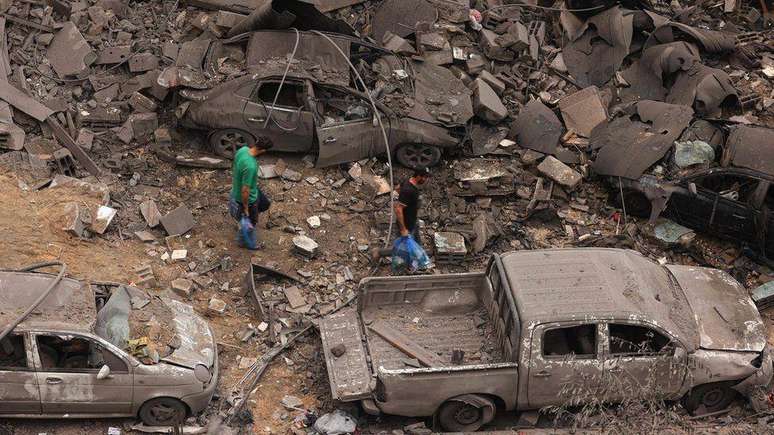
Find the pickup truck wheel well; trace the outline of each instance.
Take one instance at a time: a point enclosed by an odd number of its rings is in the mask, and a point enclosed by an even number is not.
[[[461,432],[475,431],[482,425],[492,421],[498,410],[504,408],[504,401],[496,396],[485,394],[465,394],[450,398],[445,401],[439,406],[434,415],[434,420],[438,422],[443,429],[454,432]],[[478,408],[479,414],[476,421],[473,421],[475,416],[470,413],[470,409]]]

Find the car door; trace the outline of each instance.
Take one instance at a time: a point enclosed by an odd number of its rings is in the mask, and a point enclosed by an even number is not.
[[[530,352],[531,356],[528,371],[528,400],[530,407],[539,408],[550,405],[566,404],[571,405],[594,400],[604,388],[602,381],[603,367],[601,359],[603,341],[596,322],[572,322],[570,323],[553,323],[540,325],[533,329]]]
[[[619,402],[630,398],[657,399],[669,399],[676,398],[685,379],[687,371],[687,352],[676,352],[681,345],[653,327],[636,323],[620,321],[603,324],[603,333],[608,339],[603,363],[605,376],[609,380],[605,383],[610,386],[606,399],[612,402]]]
[[[0,341],[0,415],[19,414],[41,414],[40,392],[29,345],[29,335],[25,333],[11,333]]]
[[[684,189],[672,194],[667,207],[667,215],[681,224],[700,231],[710,232],[719,236],[731,238],[741,241],[750,242],[756,240],[755,222],[756,212],[749,203],[758,187],[759,180],[745,175],[724,171],[717,171],[687,180],[683,184]],[[690,186],[692,182],[696,187],[696,193],[692,193]]]
[[[317,120],[317,140],[318,152],[317,167],[323,167],[359,160],[386,152],[382,130],[375,118],[370,101],[357,95],[348,93],[336,88],[317,87],[315,91],[315,113]],[[389,135],[389,123],[386,115],[379,113],[385,128]]]
[[[280,88],[280,80],[262,80],[254,89],[244,108],[244,121],[249,132],[254,136],[265,136],[272,140],[274,146],[273,150],[291,152],[307,152],[313,148],[314,140],[314,118],[309,108],[308,97],[309,87],[305,82],[296,80],[286,80]]]
[[[40,389],[42,412],[46,414],[98,414],[131,415],[133,392],[133,378],[129,362],[110,349],[108,345],[83,335],[67,335],[52,333],[36,333],[34,336],[37,378]],[[108,365],[111,374],[105,379],[97,379],[97,375],[102,365]]]

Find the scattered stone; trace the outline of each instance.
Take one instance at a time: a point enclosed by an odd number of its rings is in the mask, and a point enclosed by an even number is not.
[[[209,302],[208,307],[209,312],[218,315],[224,315],[227,307],[226,303],[222,300],[215,297],[212,297]]]
[[[319,246],[314,240],[307,236],[303,235],[298,235],[293,238],[293,242],[295,251],[308,258],[313,258],[317,253]]]
[[[291,308],[293,309],[297,309],[308,304],[305,298],[301,293],[299,288],[295,286],[291,286],[283,289],[285,295]]]
[[[281,404],[286,408],[292,410],[298,409],[304,406],[302,401],[298,397],[290,395],[285,395],[281,401]]]
[[[93,220],[90,227],[92,231],[98,234],[104,234],[110,224],[117,213],[116,209],[106,206],[100,206],[97,211],[96,216]]]
[[[303,179],[303,175],[301,173],[288,168],[286,168],[280,175],[282,179],[289,181],[295,182],[299,182]]]
[[[165,230],[170,235],[181,235],[186,233],[192,229],[195,225],[194,217],[189,209],[185,205],[181,205],[160,219],[161,223]]]
[[[573,131],[579,135],[586,138],[590,137],[592,130],[598,125],[607,120],[607,111],[600,94],[599,89],[595,86],[591,86],[584,89],[559,100],[559,105],[566,128]]]
[[[65,219],[67,220],[67,224],[63,229],[72,235],[79,238],[85,235],[86,226],[90,223],[88,212],[77,203],[75,202],[70,202],[65,205]]]
[[[310,216],[307,220],[309,227],[315,229],[320,227],[321,225],[321,221],[319,216]]]
[[[548,156],[538,165],[537,169],[546,176],[559,183],[570,188],[573,188],[579,184],[582,178],[581,174],[577,172],[568,166],[552,156]]]
[[[172,262],[173,261],[181,261],[187,258],[187,250],[185,249],[179,249],[177,250],[173,250],[170,258]]]
[[[194,289],[193,285],[195,284],[190,279],[179,278],[172,281],[170,285],[171,285],[172,290],[181,296],[188,297],[192,295]]]
[[[141,230],[143,231],[138,231],[134,232],[135,236],[141,241],[145,243],[147,243],[152,242],[156,240],[155,236],[150,232],[146,230]]]
[[[139,267],[134,270],[138,278],[135,280],[134,284],[139,287],[144,288],[151,288],[156,287],[157,283],[152,267],[148,264]]]
[[[479,78],[472,83],[471,87],[473,91],[473,105],[474,111],[478,117],[492,124],[496,124],[504,119],[508,114],[507,108],[502,103],[502,102],[493,89],[483,79]]]

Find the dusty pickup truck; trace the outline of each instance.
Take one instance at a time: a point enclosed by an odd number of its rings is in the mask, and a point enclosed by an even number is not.
[[[218,380],[217,347],[211,330],[205,320],[196,315],[192,307],[177,301],[156,296],[135,287],[113,283],[88,283],[65,277],[54,283],[55,275],[25,271],[0,271],[0,330],[5,336],[0,336],[0,417],[53,418],[137,417],[149,426],[163,426],[175,424],[207,407],[215,391]],[[32,312],[28,310],[37,300],[42,301]]]
[[[492,256],[485,272],[428,276],[366,278],[360,284],[359,307],[327,316],[319,324],[333,398],[342,401],[361,401],[366,412],[418,417],[431,415],[447,431],[473,431],[492,420],[497,411],[538,409],[553,405],[579,405],[595,399],[613,403],[629,398],[680,400],[691,413],[722,410],[739,394],[756,398],[772,378],[772,356],[760,316],[744,288],[723,271],[689,266],[660,266],[634,251],[592,248],[521,251]]]

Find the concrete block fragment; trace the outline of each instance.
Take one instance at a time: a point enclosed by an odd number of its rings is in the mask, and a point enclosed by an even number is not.
[[[195,224],[194,218],[190,210],[185,205],[181,205],[169,213],[161,217],[160,221],[166,232],[170,235],[181,235],[191,230]]]
[[[158,127],[158,117],[156,113],[135,113],[130,115],[127,121],[130,124],[134,138],[138,140],[149,138]]]
[[[187,297],[191,296],[194,290],[194,282],[188,279],[180,278],[172,281],[170,285],[173,291],[181,296]]]
[[[76,142],[80,147],[86,151],[90,151],[92,149],[94,137],[95,137],[94,133],[87,129],[81,128],[78,135]]]
[[[150,71],[158,68],[159,64],[158,57],[150,53],[140,53],[135,55],[130,59],[128,63],[130,72],[135,73]]]
[[[76,237],[83,237],[87,226],[89,222],[88,212],[77,203],[75,202],[70,202],[65,205],[65,226],[63,229],[67,232]]]
[[[77,76],[85,72],[96,60],[97,56],[76,26],[72,21],[66,21],[60,30],[56,34],[49,45],[46,56],[55,72],[62,78],[70,76]]]
[[[385,49],[392,51],[399,54],[406,55],[411,55],[416,53],[416,51],[409,41],[388,31],[384,34],[382,43]]]
[[[107,228],[117,214],[117,210],[113,208],[106,206],[100,206],[97,211],[96,216],[93,220],[90,227],[93,232],[100,234],[104,234]]]
[[[151,199],[143,201],[140,205],[140,210],[141,214],[150,228],[156,227],[160,223],[161,215],[157,207],[156,203]]]
[[[130,106],[137,112],[154,112],[157,108],[157,104],[152,100],[139,92],[135,91],[131,96],[129,100]]]
[[[181,261],[186,259],[187,255],[187,250],[185,249],[177,249],[172,251],[170,258],[171,261]]]
[[[314,257],[317,253],[319,247],[318,243],[309,237],[304,235],[299,235],[294,237],[292,241],[294,246],[295,251],[302,255],[310,258]]]
[[[519,52],[525,49],[530,45],[528,28],[520,22],[513,22],[508,28],[506,33],[497,37],[496,42],[501,46],[509,48],[515,52]]]
[[[493,75],[488,71],[484,70],[479,74],[478,78],[485,82],[494,90],[497,95],[501,95],[506,89],[506,84],[502,81]]]
[[[214,314],[219,315],[224,315],[227,307],[226,303],[222,300],[215,297],[210,299],[208,306],[208,311]]]
[[[138,278],[134,282],[135,285],[142,288],[149,288],[156,287],[157,283],[152,267],[148,264],[139,267],[134,270]]]
[[[505,62],[509,62],[513,61],[515,57],[514,52],[503,46],[498,43],[498,35],[493,31],[483,28],[480,34],[479,42],[486,56],[490,59]]]
[[[291,286],[283,289],[285,295],[291,308],[294,309],[307,305],[306,299],[301,293],[299,288],[295,286]]]
[[[538,165],[537,169],[546,176],[564,186],[571,188],[573,188],[579,184],[582,178],[581,174],[571,168],[554,157],[552,156],[548,156]]]
[[[567,96],[559,100],[559,105],[566,128],[574,131],[580,136],[588,138],[594,127],[607,120],[607,111],[600,94],[599,89],[595,86],[590,86],[582,90]]]
[[[491,87],[483,80],[479,78],[474,81],[471,85],[473,92],[473,106],[475,114],[480,118],[492,124],[495,124],[503,120],[508,114],[507,108],[503,104],[500,99]]]
[[[248,16],[245,15],[223,10],[220,10],[217,14],[215,21],[218,26],[228,29],[230,29],[234,27]]]

